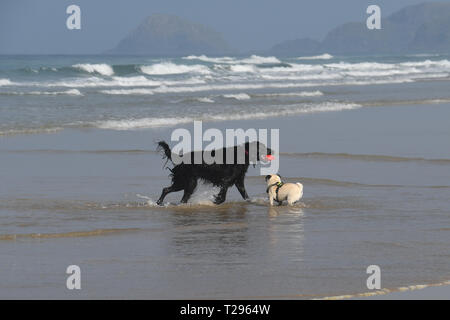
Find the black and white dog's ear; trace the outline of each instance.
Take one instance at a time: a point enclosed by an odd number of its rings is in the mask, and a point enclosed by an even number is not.
[[[271,177],[271,175],[267,175],[265,178],[265,181],[269,180]]]

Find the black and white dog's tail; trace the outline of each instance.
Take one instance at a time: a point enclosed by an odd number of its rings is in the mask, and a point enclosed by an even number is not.
[[[163,165],[165,166],[169,160],[173,163],[172,158],[172,153],[170,148],[168,144],[164,141],[160,141],[156,144],[158,145],[157,150],[158,152],[162,151],[164,152],[163,157],[163,159],[167,159],[166,163]]]

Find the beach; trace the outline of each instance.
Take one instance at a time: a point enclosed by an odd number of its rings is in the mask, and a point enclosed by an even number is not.
[[[235,58],[230,70],[230,59],[203,61],[196,57],[187,57],[172,64],[191,66],[181,74],[169,72],[167,62],[147,62],[138,76],[128,59],[83,75],[59,65],[52,66],[69,74],[57,79],[52,70],[43,70],[39,60],[26,63],[45,77],[42,83],[33,75],[16,75],[10,60],[2,60],[4,82],[0,89],[0,162],[0,260],[0,299],[319,299],[328,297],[365,298],[357,295],[368,292],[366,268],[377,264],[381,270],[381,287],[395,292],[367,298],[395,299],[448,298],[448,285],[397,293],[396,288],[444,283],[450,279],[450,256],[448,246],[450,238],[450,100],[446,57],[390,57],[368,62],[362,58],[327,57],[326,61],[265,60],[253,57]],[[293,206],[269,207],[264,178],[260,173],[260,166],[250,166],[245,183],[251,200],[244,202],[235,188],[229,190],[226,203],[217,206],[211,203],[217,189],[201,183],[188,204],[180,205],[181,192],[168,195],[163,206],[155,205],[160,193],[170,182],[161,154],[156,151],[156,141],[169,141],[175,128],[193,129],[193,120],[202,121],[204,129],[279,129],[279,172],[284,182],[301,182],[304,186],[304,198]],[[67,290],[68,265],[78,265],[81,270],[81,290]],[[97,64],[103,61],[101,57],[85,58]]]

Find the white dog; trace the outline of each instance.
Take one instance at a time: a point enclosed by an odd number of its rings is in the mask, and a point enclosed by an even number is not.
[[[281,183],[281,177],[278,174],[274,175],[267,175],[265,178],[268,186],[266,191],[268,194],[270,205],[273,206],[274,199],[280,206],[283,200],[287,200],[288,204],[291,205],[295,202],[301,199],[303,195],[303,185],[300,183]]]

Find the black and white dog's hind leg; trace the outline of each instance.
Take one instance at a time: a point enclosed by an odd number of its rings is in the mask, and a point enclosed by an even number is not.
[[[228,191],[228,186],[222,186],[219,192],[215,197],[214,203],[217,205],[223,203],[226,199],[227,189]]]

